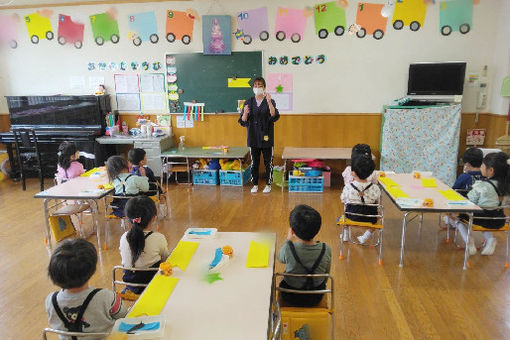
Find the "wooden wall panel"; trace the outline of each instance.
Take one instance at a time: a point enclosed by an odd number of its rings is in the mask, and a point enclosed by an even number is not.
[[[375,155],[379,159],[381,114],[333,114],[327,115],[315,114],[313,115],[282,115],[280,119],[275,126],[275,164],[281,164],[281,155],[284,146],[307,147],[351,147],[357,143],[365,143],[370,144]],[[186,136],[186,144],[191,145],[246,145],[246,130],[237,123],[238,115],[206,115],[204,122],[196,122],[195,127],[191,129],[176,129],[176,116],[172,115],[172,122],[174,137],[174,143],[177,144],[178,137],[182,135]],[[490,114],[480,114],[479,123],[474,123],[475,115],[470,113],[463,113],[462,118],[459,151],[460,156],[465,148],[466,129],[475,127],[487,129],[485,147],[494,147],[496,139],[505,133],[505,126],[506,116]],[[9,131],[9,115],[0,114],[0,131]],[[134,127],[136,122],[136,115],[121,115],[121,120],[127,122],[130,127]]]

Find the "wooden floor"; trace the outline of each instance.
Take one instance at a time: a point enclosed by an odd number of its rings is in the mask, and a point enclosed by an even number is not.
[[[216,227],[221,231],[273,231],[277,233],[279,248],[287,233],[289,212],[297,204],[309,204],[322,214],[323,224],[319,238],[329,244],[333,250],[332,272],[336,281],[335,339],[424,339],[437,338],[460,339],[510,339],[510,272],[504,269],[504,234],[497,235],[499,240],[495,255],[490,257],[473,256],[470,270],[462,271],[463,252],[444,242],[445,234],[437,227],[437,214],[426,216],[421,233],[415,222],[408,228],[404,268],[398,266],[400,243],[400,214],[386,198],[386,227],[382,266],[377,266],[377,253],[375,249],[353,245],[347,246],[347,257],[342,261],[338,260],[339,240],[335,220],[341,211],[340,189],[328,190],[323,194],[290,194],[275,190],[270,195],[251,195],[248,188],[193,187],[172,185],[169,191],[169,218],[160,224],[160,231],[166,234],[172,249],[189,226]],[[0,183],[0,331],[0,339],[39,339],[42,329],[48,325],[43,302],[48,293],[57,289],[47,277],[48,251],[44,244],[42,201],[32,197],[38,190],[38,181],[29,179],[27,191],[23,192],[20,184],[7,180]],[[100,287],[111,287],[111,266],[120,263],[119,249],[115,246],[108,250],[100,252],[100,263],[91,283]],[[121,228],[115,228],[114,240],[117,245]],[[93,235],[89,241],[97,242]]]

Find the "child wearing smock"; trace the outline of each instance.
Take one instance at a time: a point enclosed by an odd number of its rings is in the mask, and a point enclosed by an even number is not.
[[[503,198],[510,193],[509,182],[510,184],[510,161],[507,155],[501,152],[487,154],[484,158],[481,167],[481,173],[484,178],[475,182],[467,195],[468,199],[477,205],[481,208],[493,208],[501,206]],[[489,229],[499,229],[504,226],[506,220],[490,220],[478,219],[475,217],[505,217],[503,209],[491,210],[485,210],[480,213],[474,213],[473,224],[479,225]],[[491,232],[482,232],[486,241],[485,245],[481,251],[481,255],[492,255],[496,249],[497,240]],[[459,215],[460,220],[456,222],[456,226],[465,242],[467,238],[467,225],[468,217],[465,215]],[[477,252],[472,235],[469,240],[468,249],[470,255],[474,255]]]
[[[139,196],[129,199],[125,208],[125,214],[132,228],[121,236],[119,248],[123,266],[134,268],[158,268],[160,263],[166,260],[170,254],[165,236],[158,232],[151,231],[150,228],[156,220],[157,212],[155,204],[153,200],[146,196]],[[131,271],[125,270],[123,279],[125,282],[140,283],[149,283],[157,271],[147,271],[143,272]],[[136,294],[140,294],[144,289],[144,287],[137,287],[127,286],[126,289],[131,291]]]
[[[94,245],[84,239],[64,240],[55,250],[51,256],[48,268],[48,274],[54,284],[63,289],[50,294],[46,299],[45,306],[50,327],[59,330],[88,333],[109,333],[114,325],[115,320],[126,316],[127,310],[119,296],[109,289],[99,289],[89,286],[89,280],[96,270],[97,260],[97,253]],[[71,340],[71,337],[60,336],[60,339]]]
[[[149,190],[149,182],[147,177],[134,175],[129,173],[129,167],[127,161],[120,156],[112,156],[107,159],[106,165],[108,176],[114,187],[116,196],[134,196],[143,193],[147,193]],[[115,199],[112,203],[115,207],[113,211],[114,215],[120,217],[124,217],[124,207],[126,203],[126,199]]]
[[[56,178],[58,184],[65,182],[68,180],[79,176],[85,172],[83,165],[78,161],[80,156],[76,146],[74,143],[66,141],[60,144],[57,155],[58,155],[58,160]]]
[[[315,240],[315,237],[319,231],[321,226],[321,216],[316,210],[306,205],[298,205],[292,211],[289,218],[290,227],[288,233],[288,238],[283,244],[278,255],[278,260],[285,264],[285,272],[297,274],[325,274],[330,272],[331,260],[331,248],[325,243]],[[286,276],[280,283],[280,287],[289,289],[302,290],[321,290],[325,289],[327,280],[323,278],[302,278]],[[321,300],[324,294],[303,294],[289,293],[281,292],[281,298],[290,305],[305,307],[316,306]]]
[[[378,210],[376,206],[364,206],[364,204],[378,204],[381,193],[378,185],[371,182],[368,179],[375,169],[375,165],[371,157],[367,155],[360,155],[353,159],[352,168],[352,175],[354,179],[351,183],[345,185],[341,195],[341,199],[345,207],[344,211],[345,217],[351,220],[363,222],[376,223],[377,217],[367,217],[349,214],[352,213],[367,215],[378,215]],[[370,238],[372,234],[370,230],[366,230],[364,234],[358,237],[358,241],[363,244]],[[345,228],[342,237],[343,241],[348,241],[348,232]]]

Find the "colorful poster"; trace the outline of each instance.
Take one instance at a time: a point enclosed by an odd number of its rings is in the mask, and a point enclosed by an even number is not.
[[[73,44],[77,49],[81,48],[83,44],[84,24],[78,23],[72,21],[70,16],[59,14],[59,21],[57,39],[58,43],[62,45],[69,44]]]
[[[140,46],[143,41],[149,41],[154,44],[159,41],[156,18],[154,11],[149,11],[151,12],[146,12],[134,14],[128,16],[130,33],[129,35],[133,42],[134,46]]]
[[[49,12],[36,12],[23,17],[27,28],[28,34],[30,39],[33,44],[37,44],[40,39],[45,39],[52,40],[54,37],[54,35],[49,17],[52,14]]]
[[[304,11],[300,9],[278,7],[275,27],[275,31],[276,39],[280,41],[290,38],[293,42],[297,43],[303,39],[306,25],[307,18]]]
[[[207,15],[203,17],[203,55],[231,55],[231,35],[230,16],[226,15]]]
[[[426,3],[422,0],[402,0],[395,3],[392,22],[393,27],[397,30],[401,29],[405,26],[409,26],[412,31],[417,31],[424,25],[427,8]]]
[[[465,34],[471,30],[473,23],[473,0],[451,0],[449,1],[442,1],[439,6],[440,10],[440,31],[442,35],[447,36],[454,32],[458,32]]]
[[[106,13],[102,13],[90,16],[91,27],[96,44],[100,46],[104,44],[105,41],[109,40],[113,43],[118,43],[120,36],[119,32],[118,23],[111,13],[104,12]]]
[[[339,6],[338,1],[334,1],[326,3],[319,4],[314,7],[314,11],[315,31],[319,38],[324,39],[331,33],[333,33],[337,36],[342,36],[346,29],[346,20],[345,9]]]
[[[364,3],[360,2],[357,7],[356,24],[360,26],[360,28],[356,34],[359,38],[364,38],[368,34],[373,36],[376,40],[382,39],[385,33],[388,18],[383,16],[381,12],[385,4]]]
[[[18,44],[18,17],[15,15],[6,16],[2,15],[0,17],[0,45],[9,45],[12,49],[17,48]]]
[[[170,10],[167,11],[166,26],[166,37],[167,41],[171,43],[177,40],[181,40],[186,46],[191,42],[193,35],[194,22],[196,18],[194,11],[190,10],[185,12]]]
[[[241,33],[244,44],[250,44],[253,39],[259,39],[262,41],[268,40],[269,36],[269,31],[267,11],[266,7],[256,9],[239,12],[237,14],[237,28]]]
[[[272,93],[293,92],[292,81],[292,74],[288,73],[271,73],[267,75],[267,84],[266,88],[268,92]]]

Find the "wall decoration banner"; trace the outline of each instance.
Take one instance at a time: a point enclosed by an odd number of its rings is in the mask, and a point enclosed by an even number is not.
[[[59,19],[57,39],[58,43],[62,45],[69,44],[73,44],[76,48],[80,49],[83,45],[84,24],[79,23],[72,21],[71,17],[63,14],[59,14]]]
[[[166,20],[166,38],[168,42],[172,43],[176,40],[181,40],[186,46],[192,41],[194,24],[196,17],[191,13],[192,11],[190,10],[186,12],[176,11],[172,10],[168,10]]]
[[[237,29],[239,33],[243,40],[243,43],[248,45],[255,39],[260,39],[261,41],[265,41],[269,39],[269,29],[267,13],[267,8],[265,7],[256,9],[248,10],[237,13]]]
[[[159,40],[156,18],[154,11],[149,11],[151,12],[146,12],[134,14],[128,16],[130,33],[129,31],[129,37],[133,42],[134,46],[140,46],[142,42],[149,41],[154,44],[158,42]]]

